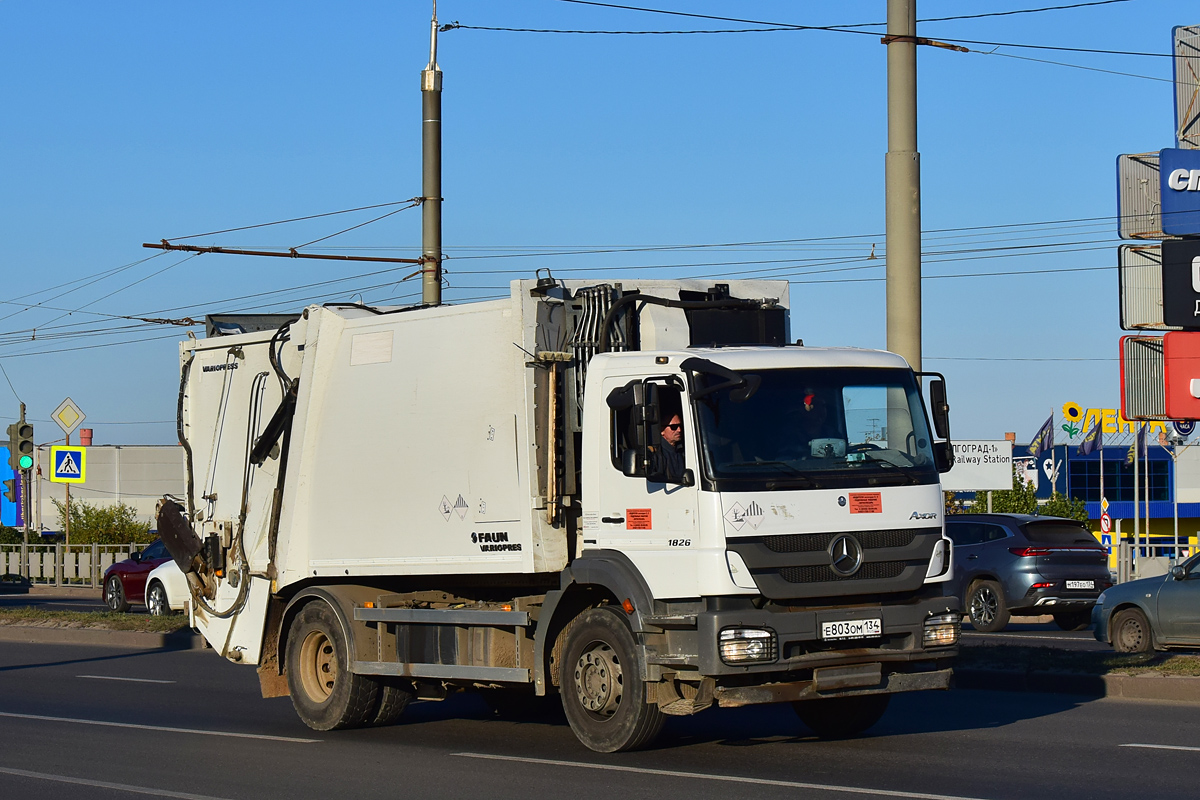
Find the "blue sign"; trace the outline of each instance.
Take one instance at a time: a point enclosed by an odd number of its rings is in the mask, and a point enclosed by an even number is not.
[[[1175,420],[1173,424],[1174,429],[1179,436],[1186,437],[1190,436],[1193,432],[1196,424],[1194,420]]]
[[[1161,149],[1159,156],[1162,224],[1164,234],[1184,236],[1200,234],[1200,150],[1172,149]]]

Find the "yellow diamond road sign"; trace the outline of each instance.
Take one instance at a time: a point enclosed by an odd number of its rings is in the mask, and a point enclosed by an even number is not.
[[[68,436],[80,426],[86,417],[82,410],[68,396],[50,416]]]

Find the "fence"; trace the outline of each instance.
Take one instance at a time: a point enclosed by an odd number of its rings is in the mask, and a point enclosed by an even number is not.
[[[142,547],[138,545],[100,545],[96,544],[68,545],[61,544],[39,545],[16,544],[12,545],[0,545],[0,574],[18,574],[29,579],[34,585],[42,585],[99,588],[105,570],[114,563],[129,557],[130,551]]]

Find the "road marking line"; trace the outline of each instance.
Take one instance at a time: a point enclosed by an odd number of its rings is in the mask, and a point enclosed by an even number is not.
[[[1200,752],[1200,747],[1188,746],[1165,745],[1138,743],[1129,743],[1118,745],[1120,747],[1169,750],[1179,751]]]
[[[686,772],[682,771],[624,766],[523,757],[460,752],[452,755],[470,758],[560,766],[671,777],[813,790],[884,797],[906,798],[912,800],[980,800],[975,798],[961,796],[855,787],[829,784],[823,784],[715,774]]]
[[[125,677],[110,676],[90,675],[78,675],[77,678],[97,679],[117,681],[147,683],[158,684],[173,684],[176,682],[171,680],[152,679]]]
[[[202,735],[300,743],[317,743],[323,740],[269,735],[218,731],[138,724],[27,714],[8,712],[0,712],[0,717],[99,726]]]
[[[57,775],[0,767],[0,774],[99,788],[109,789],[131,793],[186,800],[223,800],[210,796],[144,787]]]

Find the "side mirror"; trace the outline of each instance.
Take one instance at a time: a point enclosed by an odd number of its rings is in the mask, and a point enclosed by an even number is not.
[[[1186,579],[1187,574],[1185,570],[1182,566],[1177,565],[1171,568],[1170,574],[1173,580],[1181,581]]]
[[[954,461],[953,449],[950,441],[933,442],[932,448],[934,457],[935,467],[939,473],[946,473],[952,468]]]
[[[136,563],[140,563],[142,559],[142,554],[140,550],[134,550],[130,552],[130,559]]]
[[[947,402],[945,380],[939,378],[931,381],[929,385],[929,394],[931,402],[931,413],[936,435],[941,439],[949,439],[949,406]]]
[[[694,472],[689,468],[685,468],[681,477],[680,484],[686,487],[694,486],[696,482]]]

